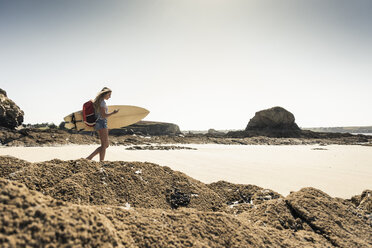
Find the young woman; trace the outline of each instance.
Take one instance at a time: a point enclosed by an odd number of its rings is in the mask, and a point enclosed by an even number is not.
[[[111,98],[111,94],[112,92],[110,88],[104,87],[97,95],[97,96],[94,101],[94,106],[96,114],[98,118],[95,125],[95,130],[98,131],[101,143],[101,146],[96,149],[92,154],[86,158],[90,160],[99,153],[100,157],[100,161],[103,161],[105,156],[106,150],[108,148],[109,144],[108,136],[107,117],[117,113],[118,111],[119,110],[114,110],[114,111],[110,113],[108,112],[108,108],[105,101]]]

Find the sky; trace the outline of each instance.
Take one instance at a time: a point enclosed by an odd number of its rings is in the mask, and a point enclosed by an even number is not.
[[[183,130],[232,129],[244,129],[255,112],[275,106],[281,106],[293,113],[299,127],[363,126],[372,125],[371,107],[372,103],[372,1],[368,0],[185,0],[104,0],[0,0],[0,88],[6,90],[8,95],[25,113],[25,123],[34,123],[52,122],[58,125],[66,115],[81,109],[84,102],[94,98],[105,85],[114,91],[108,105],[133,105],[143,107],[151,112],[144,120],[175,123]]]

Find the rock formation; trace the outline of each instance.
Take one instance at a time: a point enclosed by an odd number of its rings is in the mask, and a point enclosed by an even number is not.
[[[0,157],[0,177],[17,181],[24,183],[28,188],[40,191],[57,199],[87,205],[100,205],[104,204],[117,205],[123,205],[128,202],[132,206],[137,207],[171,209],[171,205],[167,200],[167,191],[177,189],[186,194],[194,194],[193,199],[189,206],[201,210],[210,211],[220,209],[222,205],[222,201],[215,192],[202,183],[185,175],[184,173],[173,171],[168,167],[164,167],[150,163],[107,162],[103,164],[82,159],[73,161],[52,160],[52,161],[40,163],[30,163],[10,157]],[[15,164],[19,164],[24,167],[20,169]]]
[[[333,246],[340,247],[368,247],[372,246],[372,227],[368,224],[367,220],[362,217],[358,217],[357,212],[353,205],[341,199],[333,198],[321,191],[313,188],[304,188],[297,192],[291,194],[286,198],[286,202],[293,213],[304,222],[308,224],[311,228],[311,229],[325,237]]]
[[[370,204],[370,189],[349,200],[331,197],[323,192],[313,188],[304,188],[285,197],[273,191],[252,185],[240,185],[221,181],[208,185],[165,167],[149,163],[129,162],[95,162],[82,159],[69,161],[53,160],[40,163],[31,163],[11,157],[0,157],[0,244],[4,247],[22,247],[26,246],[39,247],[159,247],[314,247],[372,247],[372,230]]]
[[[110,134],[113,135],[125,135],[130,134],[149,135],[153,136],[168,135],[177,135],[181,134],[181,132],[179,126],[175,124],[170,123],[143,121],[139,122],[123,128],[110,130]]]
[[[273,129],[284,130],[282,129],[289,130],[300,130],[300,129],[295,122],[295,118],[293,114],[281,107],[274,107],[269,109],[263,110],[255,113],[255,115],[249,122],[245,130],[247,131],[252,130],[262,130],[269,129],[269,130]]]
[[[6,91],[0,88],[0,95],[5,95],[3,96],[7,97],[7,95]]]
[[[372,190],[364,190],[361,195],[359,195],[352,197],[350,201],[354,204],[354,206],[363,214],[361,215],[365,215],[369,216],[369,221],[372,228]]]
[[[340,140],[350,138],[354,138],[358,139],[360,143],[368,143],[371,136],[361,135],[355,135],[348,133],[315,132],[308,130],[301,130],[295,122],[295,118],[293,114],[281,107],[274,107],[269,109],[268,109],[257,112],[253,118],[249,122],[245,130],[237,131],[232,131],[228,132],[225,136],[227,138],[246,138],[251,137],[264,136],[272,138],[293,138],[316,139],[329,139]]]
[[[13,129],[22,124],[23,122],[24,113],[12,100],[8,98],[6,92],[2,89],[0,89],[0,126],[8,128]]]
[[[255,115],[249,122],[245,130],[243,131],[235,131],[227,133],[227,137],[237,137],[241,138],[245,137],[262,136],[272,137],[276,138],[287,137],[308,137],[308,138],[312,137],[313,133],[309,131],[305,132],[300,129],[295,122],[295,118],[293,114],[281,107],[274,107],[269,109],[263,110],[255,113]]]

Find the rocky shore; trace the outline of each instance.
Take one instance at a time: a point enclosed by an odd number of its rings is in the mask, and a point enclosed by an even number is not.
[[[233,144],[250,145],[255,144],[270,145],[327,144],[358,144],[371,145],[372,141],[372,136],[354,135],[347,133],[324,133],[314,132],[307,130],[301,130],[295,122],[295,118],[293,114],[281,107],[275,107],[263,110],[256,112],[254,117],[250,120],[245,130],[236,131],[225,133],[212,129],[205,134],[182,133],[178,125],[170,123],[147,121],[141,121],[130,126],[118,129],[110,130],[110,145],[149,145],[154,144],[158,145],[175,144]],[[23,121],[24,113],[17,105],[16,103],[9,99],[5,90],[0,89],[0,145],[9,146],[50,146],[74,144],[95,144],[99,143],[98,135],[94,132],[78,132],[65,129],[63,121],[58,127],[54,125],[42,127],[26,125],[22,125]]]
[[[251,136],[242,135],[242,131],[223,135],[217,134],[189,134],[150,136],[146,136],[134,134],[130,135],[110,136],[110,145],[148,145],[187,144],[202,144],[251,145],[298,145],[315,144],[328,145],[332,144],[345,145],[372,145],[372,136],[331,133],[314,133],[306,137],[283,137]],[[43,130],[32,128],[25,128],[18,130],[14,130],[6,128],[0,127],[0,143],[4,146],[50,146],[76,144],[99,144],[99,139],[96,133],[80,133],[59,129],[58,128]]]
[[[367,190],[349,199],[333,198],[321,191],[314,188],[304,188],[285,197],[269,189],[265,189],[258,186],[234,184],[223,181],[210,184],[205,184],[184,174],[156,164],[135,162],[95,162],[82,159],[69,161],[53,160],[40,163],[33,163],[6,156],[0,158],[0,241],[2,247],[35,246],[53,247],[60,246],[150,247],[372,247],[372,191]]]
[[[304,188],[285,197],[272,190],[253,185],[234,184],[223,181],[206,184],[168,167],[146,162],[98,162],[82,159],[65,161],[56,159],[39,163],[32,163],[9,156],[0,156],[0,247],[7,247],[293,247],[372,247],[372,191],[367,189],[350,199],[334,198],[315,188]],[[291,145],[318,144],[361,145],[372,146],[372,136],[331,133],[317,133],[300,129],[295,122],[294,115],[279,106],[256,112],[244,130],[225,133],[210,129],[207,134],[182,133],[177,125],[169,123],[143,122],[110,132],[110,145],[125,145],[134,150],[162,150],[193,149],[181,144],[270,145]],[[22,126],[24,113],[0,88],[0,146],[54,146],[74,144],[99,144],[97,133],[79,132],[64,129],[63,125],[43,127]]]
[[[326,145],[333,144],[343,144],[347,145],[354,144],[372,145],[372,136],[360,135],[353,135],[349,133],[337,133],[315,132],[307,130],[301,130],[295,122],[294,115],[283,108],[279,107],[274,107],[269,109],[258,111],[255,115],[249,122],[245,130],[235,131],[226,133],[211,129],[206,134],[182,133],[178,125],[170,123],[147,121],[142,121],[124,128],[109,130],[111,145],[142,145],[192,144],[261,145],[293,145],[316,144]],[[23,111],[12,101],[7,97],[6,92],[0,89],[0,145],[9,146],[50,146],[74,144],[95,144],[100,143],[96,132],[79,132],[65,129],[63,122],[58,127],[54,125],[40,126],[21,125],[23,121]],[[147,147],[149,149],[158,149],[154,148]]]

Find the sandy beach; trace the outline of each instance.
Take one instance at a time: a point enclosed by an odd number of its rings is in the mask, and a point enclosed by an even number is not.
[[[174,170],[180,171],[192,177],[205,183],[209,183],[224,180],[232,183],[257,185],[261,187],[272,189],[285,196],[304,187],[315,187],[334,197],[349,198],[366,189],[372,188],[372,147],[340,145],[321,146],[313,145],[279,146],[253,145],[249,146],[233,145],[194,145],[186,145],[198,150],[172,150],[168,151],[126,150],[127,146],[111,146],[107,151],[106,160],[111,161],[131,161],[150,162],[169,167]],[[69,160],[83,158],[94,149],[97,145],[68,145],[70,146],[47,147],[0,147],[0,155],[9,155],[32,162],[40,162],[54,159]]]

